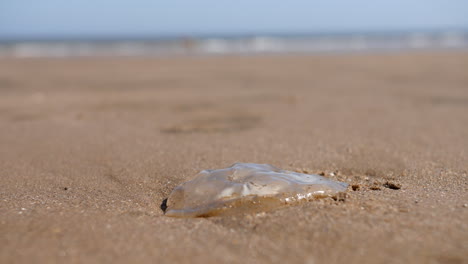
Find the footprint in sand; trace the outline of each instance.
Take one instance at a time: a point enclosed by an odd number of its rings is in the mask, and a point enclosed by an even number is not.
[[[246,130],[251,129],[257,126],[260,122],[261,118],[257,116],[246,114],[228,114],[230,115],[222,116],[206,117],[193,119],[174,125],[162,129],[162,132],[167,133],[216,133],[216,132],[223,133],[234,132]]]

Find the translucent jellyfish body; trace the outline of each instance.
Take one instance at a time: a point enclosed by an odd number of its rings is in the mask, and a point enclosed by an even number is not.
[[[240,213],[266,211],[286,205],[335,195],[346,190],[349,184],[330,180],[322,176],[305,174],[280,169],[267,164],[236,163],[230,167],[217,170],[203,170],[192,180],[184,183],[173,190],[167,200],[166,216],[177,217],[205,217],[219,215],[227,215]]]

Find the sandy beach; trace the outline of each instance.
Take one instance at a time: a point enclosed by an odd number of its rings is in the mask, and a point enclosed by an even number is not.
[[[435,52],[367,54],[290,55],[124,58],[0,59],[0,263],[341,263],[468,263],[468,52]],[[159,207],[174,187],[192,178],[201,170],[227,167],[236,162],[267,163],[286,170],[319,174],[351,184],[345,198],[337,201],[329,198],[263,213],[221,217],[181,219],[166,217]]]

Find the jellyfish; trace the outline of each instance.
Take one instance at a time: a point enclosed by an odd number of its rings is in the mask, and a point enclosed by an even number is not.
[[[236,163],[227,168],[214,170],[202,170],[195,178],[176,187],[167,198],[165,215],[172,217],[204,217],[268,211],[284,206],[297,204],[306,201],[310,201],[321,198],[335,196],[339,193],[347,191],[348,183],[334,181],[319,175],[306,174],[283,170],[267,164],[241,163]]]

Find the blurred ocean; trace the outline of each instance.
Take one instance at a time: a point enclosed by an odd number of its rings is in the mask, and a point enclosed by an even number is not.
[[[468,49],[468,31],[453,31],[423,32],[362,33],[285,35],[277,34],[253,35],[181,37],[121,39],[51,39],[29,40],[0,40],[0,57],[63,57],[86,56],[154,56],[179,55],[241,54],[284,53],[327,53],[410,50],[463,49]]]

